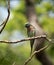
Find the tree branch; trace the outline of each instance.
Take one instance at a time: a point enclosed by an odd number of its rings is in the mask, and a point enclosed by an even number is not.
[[[49,47],[50,44],[46,45],[46,46],[42,48],[37,51],[34,51],[29,58],[25,61],[24,65],[26,65],[30,62],[28,61],[32,61],[31,60],[35,54],[36,54],[44,50]]]
[[[8,43],[12,44],[21,42],[26,41],[33,39],[36,39],[45,38],[47,41],[52,43],[52,40],[46,37],[46,35],[43,35],[35,37],[30,37],[23,39],[15,41],[10,42],[12,41],[1,41],[0,39],[0,43]],[[52,45],[50,44],[49,44],[44,47],[38,50],[33,52],[29,58],[25,61],[24,65],[27,65],[31,59],[32,59],[34,55],[44,50],[50,46],[48,45]]]
[[[30,62],[28,61],[32,61],[31,60],[35,54],[36,54],[48,48],[51,44],[49,44],[45,46],[37,51],[34,51],[29,58],[25,61],[24,65],[26,65]],[[46,39],[48,42],[54,43],[54,42],[52,42],[52,40],[46,37]]]
[[[0,43],[8,43],[13,44],[21,42],[26,41],[33,39],[45,38],[48,42],[54,43],[54,42],[51,42],[53,41],[45,36],[47,35],[39,35],[41,36],[31,37],[30,37],[23,39],[15,41],[10,41],[4,40],[0,40]]]
[[[15,41],[12,41],[0,40],[0,43],[8,43],[12,44],[21,42],[26,41],[33,39],[45,38],[46,38],[46,35],[40,35],[42,36],[30,37],[23,39]]]
[[[6,19],[0,26],[2,26],[3,24],[3,26],[0,31],[0,35],[1,34],[7,23],[10,15],[10,0],[8,0],[8,15]]]

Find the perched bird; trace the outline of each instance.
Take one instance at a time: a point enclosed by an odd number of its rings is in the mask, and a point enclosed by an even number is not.
[[[36,33],[35,27],[29,23],[28,23],[26,24],[25,25],[26,29],[27,27],[27,31],[28,37],[34,37]],[[35,39],[31,39],[33,40],[30,40],[31,51],[30,55],[32,52]]]

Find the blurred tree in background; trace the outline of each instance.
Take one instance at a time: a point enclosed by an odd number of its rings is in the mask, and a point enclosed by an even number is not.
[[[8,40],[13,41],[21,39],[26,37],[26,30],[24,26],[27,21],[25,14],[25,8],[26,10],[25,5],[25,0],[10,0],[11,9],[10,13],[11,11],[11,14],[8,22],[3,32],[2,33],[1,35],[0,33],[0,40]],[[11,64],[16,63],[15,65],[22,65],[24,62],[29,56],[30,52],[30,48],[29,44],[24,44],[26,43],[30,43],[28,42],[24,42],[20,43],[11,45],[13,44],[9,45],[10,44],[0,44],[0,65],[13,65]],[[44,30],[48,35],[48,37],[52,38],[53,40],[54,36],[54,0],[35,0],[35,7],[36,5],[35,9],[38,17],[39,22],[43,28]],[[5,19],[7,16],[7,6],[6,5],[8,0],[0,0],[0,23],[2,23]],[[49,48],[48,48],[46,52],[48,53],[53,62],[54,62],[53,59],[54,61],[54,45],[53,45]],[[40,64],[37,60],[33,59],[31,60],[32,62],[27,65],[34,65],[35,64],[40,65]]]

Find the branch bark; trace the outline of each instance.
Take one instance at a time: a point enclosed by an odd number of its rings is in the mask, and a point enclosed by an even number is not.
[[[38,22],[38,21],[35,11],[34,0],[25,0],[26,10],[26,15],[29,23],[33,25],[36,29],[36,36],[43,35],[45,34],[46,36],[46,34],[41,27]],[[41,65],[53,65],[51,61],[49,59],[47,55],[44,50],[43,51],[36,54],[35,53],[35,57],[43,64]],[[39,38],[41,39],[36,39],[34,43],[34,51],[38,51],[40,49],[44,47],[45,39],[43,38]]]
[[[46,36],[47,35],[40,35],[42,36],[32,37],[31,37],[19,40],[15,41],[10,41],[0,40],[0,43],[8,43],[13,44],[21,42],[26,41],[33,39],[38,39],[43,38],[47,39]]]

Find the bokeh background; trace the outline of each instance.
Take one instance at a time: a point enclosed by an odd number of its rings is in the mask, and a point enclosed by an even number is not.
[[[26,30],[24,26],[27,21],[26,14],[25,16],[26,9],[25,4],[25,0],[10,0],[10,5],[11,9],[10,10],[11,14],[10,12],[10,17],[8,22],[5,28],[1,34],[0,35],[0,40],[5,40],[14,41],[26,38],[27,36]],[[5,43],[1,44],[0,42],[0,65],[13,65],[15,62],[15,65],[20,65],[24,64],[25,60],[30,56],[30,48],[29,41],[25,41],[27,42],[23,42],[15,44],[3,44]],[[54,0],[35,0],[35,10],[37,14],[39,22],[45,32],[47,33],[48,37],[53,39],[54,37]],[[9,0],[0,0],[0,24],[5,20],[8,14],[7,11],[7,1]],[[53,63],[54,61],[54,44],[50,46],[46,51],[46,52]],[[40,65],[40,63],[37,59],[33,58],[28,64],[29,65],[34,65],[35,64]],[[46,44],[48,43],[47,41]]]

